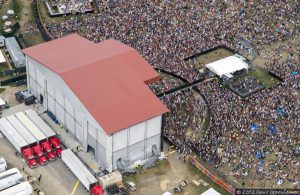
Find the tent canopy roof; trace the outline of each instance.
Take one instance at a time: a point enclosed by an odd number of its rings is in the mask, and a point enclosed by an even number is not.
[[[209,189],[201,194],[202,195],[221,195],[221,194],[212,188]]]
[[[248,69],[248,65],[245,61],[245,59],[241,56],[236,54],[219,60],[208,64],[206,66],[208,69],[216,74],[221,77],[222,76],[228,74],[233,73],[240,70],[244,69]]]

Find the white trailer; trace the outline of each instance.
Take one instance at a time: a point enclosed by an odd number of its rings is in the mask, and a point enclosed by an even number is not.
[[[9,141],[15,148],[19,153],[21,153],[23,148],[27,146],[28,145],[26,141],[24,139],[17,131],[7,120],[8,119],[3,118],[1,119],[0,120],[0,130],[2,133]]]
[[[21,179],[22,179],[22,175],[18,169],[17,168],[13,168],[1,173],[0,174],[0,191],[4,190],[5,189],[15,185],[19,183],[20,183]]]
[[[7,164],[4,158],[0,158],[0,173],[6,170],[7,168]]]
[[[34,110],[30,109],[28,110],[26,110],[25,113],[33,122],[44,134],[48,138],[50,138],[56,135],[56,134],[40,117]]]
[[[15,115],[19,120],[31,133],[36,139],[36,140],[41,141],[46,139],[46,137],[36,126],[23,112],[18,112],[20,113],[16,113]]]
[[[6,118],[10,123],[18,132],[24,139],[27,143],[29,145],[33,144],[37,142],[36,138],[28,131],[26,127],[24,127],[22,123],[13,115],[7,117]]]
[[[19,184],[9,188],[0,192],[0,195],[28,195],[32,194],[33,190],[31,184],[30,186],[29,182],[23,182]]]
[[[90,191],[91,186],[97,182],[96,178],[94,177],[86,167],[77,157],[70,149],[67,149],[62,151],[62,160],[67,166],[74,174],[80,181],[87,190]]]

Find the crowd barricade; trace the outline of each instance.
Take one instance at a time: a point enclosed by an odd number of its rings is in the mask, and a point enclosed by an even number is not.
[[[221,187],[227,191],[232,194],[235,194],[235,187],[227,183],[227,182],[220,178],[205,167],[195,158],[191,156],[188,157],[190,163],[196,168],[206,175],[207,176],[214,182]]]

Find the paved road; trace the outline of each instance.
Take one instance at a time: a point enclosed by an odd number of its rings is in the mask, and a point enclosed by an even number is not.
[[[78,179],[73,175],[71,171],[67,169],[61,159],[57,159],[56,161],[48,163],[46,166],[40,166],[34,169],[29,169],[24,160],[20,157],[16,157],[15,152],[16,151],[13,147],[8,141],[8,140],[3,137],[0,140],[0,156],[4,157],[8,163],[9,168],[17,167],[21,172],[23,167],[26,169],[23,174],[25,181],[28,175],[32,176],[35,181],[33,184],[34,188],[36,187],[40,189],[47,195],[70,195]],[[79,184],[74,194],[75,195],[82,195],[89,194],[85,190],[82,184]],[[41,181],[39,184],[35,179],[40,175],[42,175]]]

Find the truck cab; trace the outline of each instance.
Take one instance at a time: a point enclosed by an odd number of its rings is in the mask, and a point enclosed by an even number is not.
[[[39,157],[38,157],[40,165],[44,166],[44,164],[45,166],[48,162],[47,158],[43,155]]]
[[[26,160],[29,167],[30,168],[36,168],[38,165],[36,159],[35,160],[34,155],[31,149],[32,148],[26,148],[22,150],[22,154],[24,159]]]
[[[35,158],[28,160],[28,164],[29,168],[31,168],[32,169],[37,167],[38,165],[38,164]]]
[[[56,153],[57,157],[59,157],[60,159],[61,155],[63,149],[62,148],[58,148],[57,150],[56,148]]]
[[[40,165],[46,165],[48,162],[47,158],[45,157],[42,149],[40,145],[37,145],[32,148],[33,152],[38,159]]]
[[[43,155],[43,151],[40,145],[35,145],[37,146],[32,147],[33,152],[36,157],[39,157]]]
[[[49,161],[54,161],[56,159],[56,155],[55,154],[52,150],[51,145],[49,141],[45,141],[41,143],[41,145],[43,149],[46,153],[46,155]]]
[[[30,148],[26,148],[22,150],[22,155],[25,160],[29,160],[34,158],[34,156],[31,149]]]
[[[61,148],[61,142],[58,137],[52,137],[50,140],[50,142],[52,146],[52,147],[56,149]]]
[[[96,185],[92,187],[91,192],[92,195],[104,195],[104,191],[102,187],[100,185]]]

